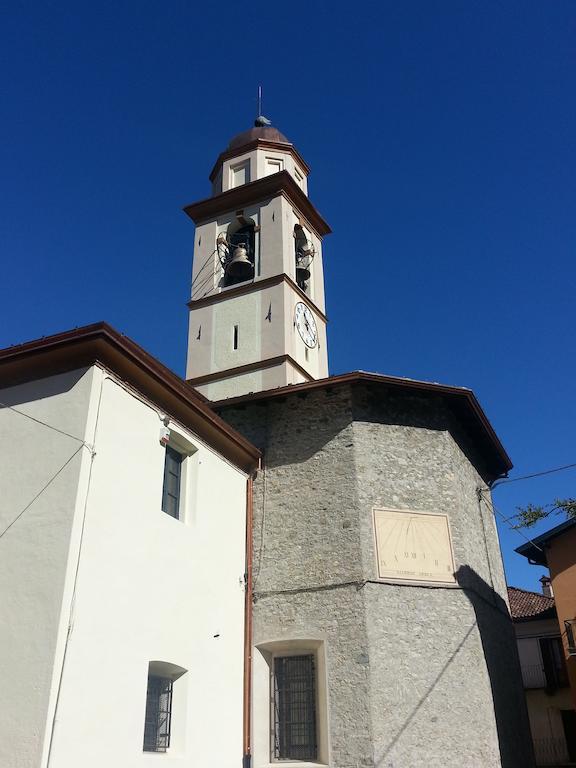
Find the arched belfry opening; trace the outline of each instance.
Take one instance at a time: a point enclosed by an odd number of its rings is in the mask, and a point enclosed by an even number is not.
[[[224,271],[223,286],[227,287],[253,279],[255,270],[256,236],[257,226],[252,219],[239,216],[229,225],[225,234],[221,233],[218,237],[217,245],[219,258]]]
[[[303,228],[299,223],[294,226],[295,258],[296,281],[298,285],[304,292],[308,293],[311,275],[311,267],[314,256],[314,247]]]

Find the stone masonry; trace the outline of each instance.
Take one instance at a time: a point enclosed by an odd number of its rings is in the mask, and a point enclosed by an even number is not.
[[[481,453],[445,395],[432,396],[375,383],[355,382],[330,386],[329,379],[324,386],[280,397],[260,398],[217,408],[222,416],[263,451],[265,465],[255,484],[254,515],[254,644],[310,637],[322,639],[326,653],[330,767],[344,768],[531,768],[533,760],[515,641],[507,606],[505,582],[495,523],[488,506],[479,502],[477,492],[490,478]],[[449,515],[458,583],[453,588],[378,582],[371,514],[374,506],[444,513]]]

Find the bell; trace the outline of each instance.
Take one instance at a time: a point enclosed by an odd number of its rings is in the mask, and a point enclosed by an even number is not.
[[[232,258],[227,266],[226,271],[227,275],[236,279],[245,280],[253,276],[254,267],[248,258],[246,248],[244,243],[240,243],[235,249],[233,253]]]
[[[302,264],[296,266],[296,280],[298,285],[303,288],[305,287],[307,282],[310,278],[311,274],[308,268]]]

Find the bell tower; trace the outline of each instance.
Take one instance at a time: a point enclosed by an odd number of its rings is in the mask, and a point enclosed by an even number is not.
[[[184,210],[196,224],[189,322],[187,381],[212,401],[327,377],[328,371],[322,253],[322,238],[332,231],[307,197],[307,181],[309,168],[292,143],[263,117],[258,117],[253,128],[234,137],[218,158],[210,175],[213,196],[187,206]]]

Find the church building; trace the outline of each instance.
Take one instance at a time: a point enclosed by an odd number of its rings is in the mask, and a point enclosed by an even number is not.
[[[211,401],[213,409],[261,450],[264,464],[255,481],[251,530],[252,652],[249,660],[251,710],[245,748],[255,768],[274,765],[392,768],[496,768],[525,768],[533,763],[525,704],[496,527],[489,500],[490,483],[508,472],[512,464],[473,393],[466,389],[360,372],[328,377],[322,241],[331,229],[308,197],[308,166],[293,144],[265,119],[257,119],[253,128],[234,137],[211,170],[212,196],[184,208],[196,225],[190,315],[187,380]]]
[[[0,428],[7,457],[0,466],[0,576],[0,658],[5,704],[0,710],[0,764],[5,768],[148,768],[165,764],[194,768],[532,768],[533,754],[498,537],[490,500],[490,485],[511,470],[510,460],[472,390],[365,372],[329,376],[322,241],[332,230],[308,197],[309,167],[294,145],[262,116],[251,129],[234,137],[217,159],[210,176],[212,195],[184,209],[195,225],[186,380],[177,376],[123,335],[102,323],[0,351]]]

